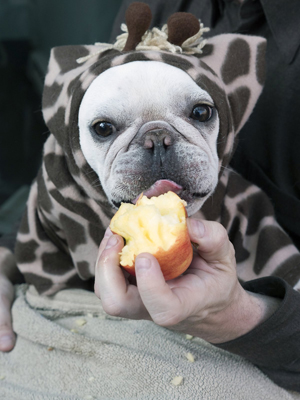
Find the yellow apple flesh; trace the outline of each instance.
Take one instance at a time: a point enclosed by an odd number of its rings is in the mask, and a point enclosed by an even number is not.
[[[143,252],[148,252],[155,256],[160,265],[164,278],[168,280],[175,278],[182,274],[189,266],[191,262],[193,254],[193,250],[188,233],[186,222],[186,202],[174,193],[170,191],[169,192],[149,199],[145,196],[140,196],[136,204],[122,203],[119,209],[112,219],[110,225],[111,230],[125,239],[126,243],[120,255],[120,265],[131,274],[135,276],[135,259],[137,255]]]

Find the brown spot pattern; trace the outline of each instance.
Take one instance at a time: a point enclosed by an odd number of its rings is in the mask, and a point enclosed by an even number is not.
[[[67,272],[72,270],[74,267],[72,260],[69,255],[64,253],[61,251],[57,251],[53,253],[49,253],[45,252],[42,256],[41,258],[43,271],[49,274],[58,275],[63,275]]]
[[[243,86],[238,88],[232,93],[228,96],[228,99],[231,107],[233,118],[234,125],[234,129],[237,130],[241,122],[246,110],[247,109],[250,97],[250,89],[247,87]]]
[[[254,272],[258,274],[262,271],[263,268],[275,251],[290,244],[290,240],[288,236],[283,232],[274,226],[267,226],[260,232],[255,261],[254,268]]]
[[[236,263],[240,263],[248,259],[250,255],[249,251],[244,247],[243,238],[242,234],[240,230],[240,221],[239,217],[235,217],[229,229],[228,230],[228,235],[231,242],[233,243],[236,254]]]
[[[221,70],[222,79],[226,85],[232,83],[237,77],[249,74],[250,64],[250,48],[248,43],[243,39],[239,38],[230,43],[224,63]]]
[[[39,171],[37,182],[38,180],[38,185],[39,189],[38,194],[38,201],[42,206],[44,210],[48,213],[50,213],[53,207],[52,204],[49,193],[46,186],[45,182],[42,175],[42,170]]]
[[[257,45],[256,65],[256,74],[257,80],[259,84],[263,85],[265,81],[266,70],[266,66],[264,60],[265,60],[266,48],[266,43],[261,43]]]
[[[60,73],[63,74],[78,67],[78,63],[76,61],[78,58],[88,56],[89,52],[86,47],[78,45],[75,46],[65,46],[57,47],[53,49],[53,55],[57,63],[59,64],[60,68]]]
[[[163,62],[164,62],[175,67],[182,69],[183,71],[187,71],[191,68],[193,68],[193,64],[191,63],[187,60],[183,58],[179,58],[176,56],[171,54],[163,53],[162,54],[162,58]]]
[[[44,94],[43,92],[44,98],[43,107],[49,107],[53,106],[57,102],[58,98],[60,95],[63,88],[63,85],[55,82],[52,86],[49,87],[45,85],[44,88]]]
[[[23,234],[28,234],[29,232],[28,214],[27,206],[26,206],[19,228],[19,232]]]
[[[68,245],[71,251],[74,252],[76,251],[76,247],[87,242],[87,238],[86,238],[84,229],[81,224],[66,215],[62,214],[60,214],[60,220],[62,224],[63,228],[66,232],[72,232],[72,234],[68,235],[67,234],[67,239]]]
[[[27,263],[31,263],[35,261],[36,260],[36,256],[35,254],[36,250],[39,246],[39,244],[36,240],[32,239],[22,243],[24,242],[17,241],[15,250],[15,254],[17,259],[18,264]]]
[[[48,290],[53,286],[53,282],[49,279],[32,273],[24,273],[24,277],[27,283],[34,286],[37,290],[39,294],[42,294]]]
[[[80,261],[82,262],[78,262],[76,265],[78,272],[78,273],[82,279],[87,279],[91,277],[91,275],[89,271],[89,263],[85,261]]]
[[[201,74],[196,78],[196,83],[210,94],[213,99],[220,118],[220,128],[217,146],[218,152],[218,157],[222,160],[226,144],[226,139],[228,134],[231,130],[231,115],[229,110],[227,97],[224,89],[220,87],[217,82],[213,81],[205,75]]]
[[[100,227],[92,223],[90,223],[89,226],[89,233],[90,237],[94,242],[97,246],[99,246],[102,239],[103,239],[104,233],[105,232],[103,227]]]

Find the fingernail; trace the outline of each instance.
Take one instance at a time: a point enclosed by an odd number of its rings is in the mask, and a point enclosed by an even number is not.
[[[12,337],[8,335],[7,335],[0,337],[0,348],[4,348],[11,347],[9,346],[13,345],[13,343],[14,341]]]
[[[189,229],[194,236],[198,238],[202,238],[205,234],[205,227],[202,221],[193,219],[187,219],[187,222]]]
[[[110,228],[107,228],[105,232],[104,238],[107,238],[113,235],[112,230],[111,232]]]
[[[135,268],[139,269],[140,270],[145,269],[149,269],[151,265],[151,261],[147,258],[141,257],[139,258],[137,258],[135,262]]]
[[[114,235],[110,237],[106,245],[106,249],[108,249],[115,246],[118,242],[118,240],[116,236]]]

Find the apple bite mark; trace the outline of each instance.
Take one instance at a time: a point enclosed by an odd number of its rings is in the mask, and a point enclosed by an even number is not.
[[[120,254],[120,263],[130,274],[135,275],[135,258],[139,253],[147,252],[155,256],[160,265],[163,274],[166,280],[175,278],[182,274],[189,266],[191,262],[193,254],[193,250],[188,233],[186,222],[186,202],[174,193],[170,191],[157,197],[148,198],[142,194],[139,198],[135,205],[127,203],[123,203],[112,219],[110,225],[110,229],[124,238],[126,243]]]

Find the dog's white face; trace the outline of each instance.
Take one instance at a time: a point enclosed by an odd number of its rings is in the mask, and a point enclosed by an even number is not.
[[[150,61],[135,61],[108,69],[95,79],[85,93],[79,111],[79,122],[80,142],[84,156],[91,167],[97,174],[108,199],[117,208],[121,202],[133,202],[142,192],[149,197],[169,191],[174,191],[187,202],[187,211],[190,216],[200,209],[205,200],[213,193],[218,180],[218,169],[217,140],[219,129],[219,118],[211,96],[197,85],[187,73],[175,67],[160,62]]]

